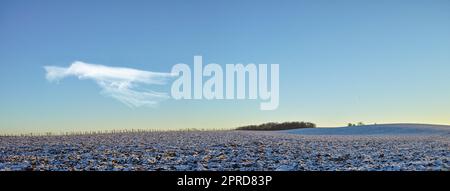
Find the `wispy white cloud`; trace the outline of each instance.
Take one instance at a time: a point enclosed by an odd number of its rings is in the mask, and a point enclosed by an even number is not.
[[[160,73],[120,67],[112,67],[101,65],[85,63],[80,61],[77,61],[72,63],[69,67],[47,66],[43,66],[46,71],[46,79],[51,82],[60,80],[70,76],[75,76],[81,79],[86,79],[95,81],[98,86],[102,89],[102,94],[112,97],[131,107],[149,106],[153,106],[163,100],[169,98],[168,93],[153,91],[145,88],[151,85],[165,85],[172,76],[170,73]]]

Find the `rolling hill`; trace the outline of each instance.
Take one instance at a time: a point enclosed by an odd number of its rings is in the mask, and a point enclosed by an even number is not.
[[[299,129],[280,131],[286,133],[306,135],[450,135],[450,126],[444,125],[417,124],[400,123],[402,124],[390,124],[370,125],[358,126],[346,127],[324,128]]]

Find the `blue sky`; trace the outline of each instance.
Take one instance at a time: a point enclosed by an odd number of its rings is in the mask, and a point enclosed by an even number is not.
[[[412,122],[450,124],[450,1],[350,1],[180,1],[0,1],[0,89],[0,133],[40,132],[54,132],[136,128],[228,128],[240,125],[273,121],[285,121],[302,120],[314,122],[321,126],[342,126],[349,122],[383,123],[398,122]],[[258,109],[259,101],[251,100],[238,101],[234,100],[166,100],[156,108],[130,108],[115,100],[101,95],[98,86],[91,82],[69,78],[57,84],[47,82],[43,65],[69,66],[75,60],[104,65],[126,67],[159,72],[169,72],[174,64],[185,63],[193,66],[193,55],[202,55],[205,63],[233,64],[237,63],[280,64],[280,107],[273,111],[262,111]]]

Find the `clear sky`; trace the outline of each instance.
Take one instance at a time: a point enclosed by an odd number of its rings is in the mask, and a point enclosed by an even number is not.
[[[208,1],[163,0],[159,1],[45,1],[1,0],[0,7],[0,133],[84,131],[88,130],[160,128],[228,128],[240,125],[276,121],[310,121],[322,126],[342,126],[349,122],[381,123],[406,122],[450,124],[450,1],[445,0],[371,1],[250,1]],[[43,66],[50,65],[66,67],[76,60],[103,65],[126,67],[159,72],[169,72],[174,64],[185,63],[193,66],[193,55],[202,55],[205,63],[233,64],[237,63],[280,64],[280,105],[276,111],[260,111],[258,100],[165,100],[155,108],[144,107],[132,108],[101,94],[98,86],[94,83],[69,77],[58,84],[47,82]]]

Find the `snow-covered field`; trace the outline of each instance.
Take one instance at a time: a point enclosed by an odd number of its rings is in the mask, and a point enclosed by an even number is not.
[[[334,132],[326,134],[322,132],[318,135],[310,135],[292,134],[304,130],[295,130],[284,132],[215,131],[207,132],[152,132],[109,134],[61,136],[21,137],[0,137],[0,170],[183,170],[239,170],[243,171],[252,170],[304,170],[443,170],[448,171],[450,167],[450,135],[446,133],[444,127],[422,127],[432,129],[432,133],[423,133],[419,128],[412,131],[421,133],[399,133],[399,129],[389,133],[381,126],[373,129],[364,129],[372,133],[362,135],[363,130],[356,130],[357,127],[346,129],[344,134],[335,133],[336,130],[321,130]],[[438,133],[434,130],[444,128]]]
[[[403,135],[401,136],[412,135],[445,135],[450,136],[450,126],[440,125],[414,124],[384,124],[380,125],[375,125],[355,126],[349,127],[327,128],[298,129],[283,131],[280,132],[288,133],[306,135],[367,135],[390,136],[396,136]]]

